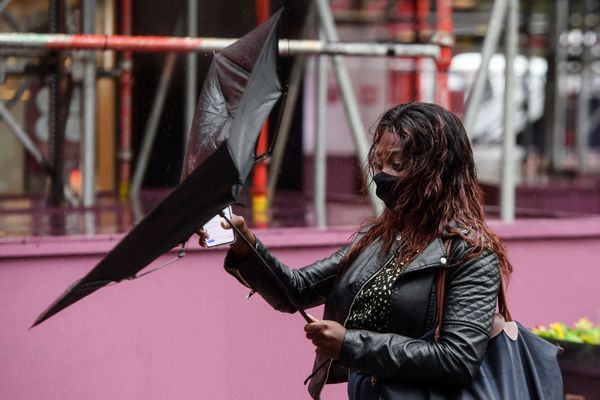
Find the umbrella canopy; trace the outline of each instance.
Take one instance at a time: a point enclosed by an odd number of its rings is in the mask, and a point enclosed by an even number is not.
[[[257,139],[264,122],[282,93],[282,89],[277,72],[279,11],[266,22],[215,56],[201,93],[193,122],[184,164],[181,183],[136,226],[85,276],[70,287],[35,320],[34,327],[63,309],[110,283],[131,278],[162,254],[184,242],[222,209],[235,202],[251,170],[256,157],[255,151]]]
[[[225,141],[229,139],[231,147],[239,158],[246,152],[254,152],[253,144],[264,120],[281,94],[281,86],[276,72],[277,64],[268,60],[276,60],[277,52],[276,33],[274,29],[279,20],[281,11],[278,11],[271,19],[230,46],[215,55],[199,98],[187,146],[182,176],[187,176]],[[238,115],[238,110],[243,110],[242,118],[233,118]],[[255,158],[243,157],[250,162],[249,169]],[[269,45],[264,44],[270,40],[274,42]]]

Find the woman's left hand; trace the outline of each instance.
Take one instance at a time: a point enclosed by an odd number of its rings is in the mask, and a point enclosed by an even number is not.
[[[334,321],[328,320],[318,320],[314,317],[310,316],[314,321],[304,326],[306,337],[312,341],[316,348],[315,350],[317,354],[324,357],[334,359],[338,359],[341,351],[342,345],[346,330],[342,325]]]

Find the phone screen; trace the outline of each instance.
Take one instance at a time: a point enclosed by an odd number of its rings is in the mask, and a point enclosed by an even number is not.
[[[221,245],[226,244],[233,243],[235,239],[235,234],[233,229],[222,229],[221,224],[222,216],[217,215],[208,222],[203,226],[203,229],[208,235],[206,242],[207,247],[212,247]],[[229,206],[222,211],[230,220],[232,216],[232,210],[231,206]]]

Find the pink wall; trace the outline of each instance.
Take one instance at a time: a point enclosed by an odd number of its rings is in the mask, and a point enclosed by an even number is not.
[[[187,257],[173,265],[139,280],[104,288],[33,329],[27,330],[36,316],[65,288],[92,268],[102,255],[114,246],[119,237],[97,237],[8,239],[0,240],[0,399],[21,399],[303,399],[307,398],[303,381],[312,366],[312,346],[304,339],[302,318],[274,312],[257,296],[246,302],[243,298],[247,292],[222,271],[223,250],[201,251],[191,242]],[[513,314],[526,325],[562,320],[571,322],[583,315],[598,320],[598,288],[600,281],[600,219],[520,221],[512,225],[492,224],[506,240],[515,269],[509,292]],[[323,231],[307,229],[264,230],[258,234],[284,262],[298,266],[327,255],[346,241],[352,231],[344,227]],[[344,398],[345,385],[334,385],[325,392],[324,399]],[[172,254],[157,262],[168,260]]]
[[[587,317],[596,323],[600,323],[600,300],[598,296],[600,289],[600,218],[523,220],[507,225],[496,221],[490,224],[504,239],[509,252],[509,257],[513,264],[514,270],[508,289],[508,295],[512,316],[527,326],[562,321],[571,324],[581,317]]]

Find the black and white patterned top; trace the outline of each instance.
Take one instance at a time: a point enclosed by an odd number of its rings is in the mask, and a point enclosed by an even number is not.
[[[357,295],[349,317],[345,326],[348,329],[361,329],[379,332],[387,332],[389,323],[389,304],[393,286],[405,267],[409,259],[408,257],[400,261],[399,252],[397,252],[392,261],[378,272],[361,290]]]

